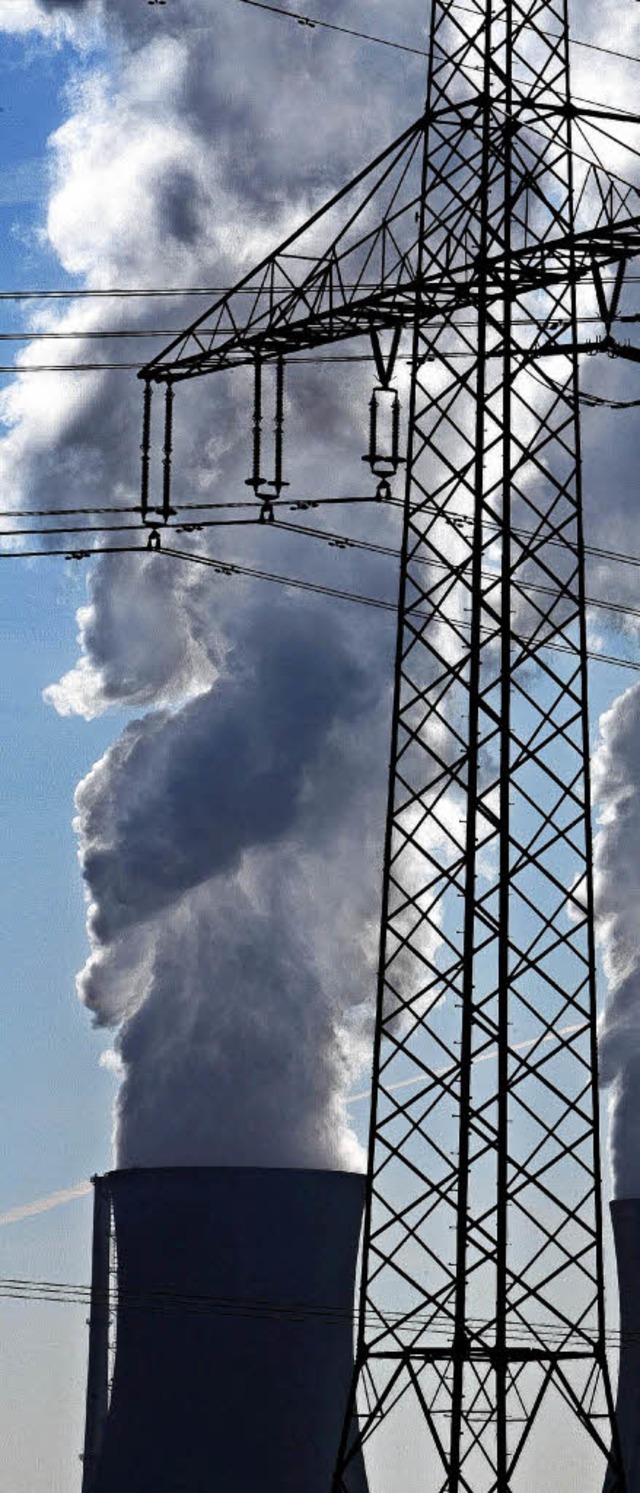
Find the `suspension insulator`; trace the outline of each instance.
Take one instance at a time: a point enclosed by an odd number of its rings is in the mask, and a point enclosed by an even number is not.
[[[376,386],[373,390],[370,403],[370,417],[369,450],[362,460],[367,462],[376,476],[385,477],[395,474],[402,460],[399,453],[400,411],[400,403],[397,390]]]
[[[166,382],[165,405],[164,448],[163,453],[163,485],[161,514],[163,524],[167,523],[169,519],[175,512],[171,505],[172,452],[173,448],[173,408],[174,394],[172,382],[170,378]]]
[[[254,399],[253,420],[252,469],[251,474],[245,481],[245,485],[251,487],[258,497],[260,490],[264,485],[264,480],[261,474],[262,448],[262,362],[258,355],[254,363]]]
[[[153,388],[151,382],[147,379],[144,386],[143,421],[141,449],[142,456],[141,471],[141,496],[140,507],[142,523],[146,523],[149,501],[150,467],[151,425],[151,408]]]
[[[280,495],[283,488],[289,485],[283,478],[284,389],[284,360],[280,355],[275,362],[275,400],[273,430],[274,474],[272,480],[262,476],[262,439],[264,418],[263,397],[263,365],[259,355],[255,359],[252,472],[245,484],[252,488],[262,503],[260,522],[274,522],[273,503]],[[264,489],[269,489],[269,494],[265,493]]]

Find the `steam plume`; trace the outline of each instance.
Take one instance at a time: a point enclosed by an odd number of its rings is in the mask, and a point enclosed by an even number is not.
[[[372,681],[349,650],[341,628],[325,613],[309,616],[281,601],[269,611],[269,633],[248,642],[246,616],[215,684],[176,711],[156,711],[131,724],[77,791],[83,871],[92,900],[88,924],[95,949],[80,979],[80,992],[102,1026],[122,1023],[115,1045],[125,1074],[118,1102],[119,1160],[124,1164],[266,1163],[331,1166],[353,1161],[357,1150],[345,1123],[344,1096],[360,1053],[352,1011],[364,1002],[371,972],[360,937],[348,925],[356,910],[351,891],[342,907],[323,886],[323,871],[336,870],[341,850],[346,872],[361,853],[363,801],[360,732],[372,727]],[[371,890],[360,874],[360,930],[369,910]]]
[[[602,1082],[611,1086],[609,1140],[615,1191],[617,1197],[637,1197],[640,1193],[640,999],[640,864],[638,854],[640,833],[640,687],[634,686],[618,699],[601,720],[601,743],[597,754],[594,788],[600,808],[602,826],[596,844],[596,893],[605,971],[610,994],[602,1021],[600,1046]]]
[[[77,790],[77,821],[92,950],[78,986],[98,1025],[116,1030],[111,1060],[123,1075],[116,1111],[116,1151],[120,1163],[269,1162],[325,1166],[357,1164],[362,1158],[346,1118],[345,1097],[362,1059],[369,1022],[378,899],[380,824],[387,747],[391,628],[384,616],[337,616],[324,601],[257,591],[154,558],[99,562],[79,614],[80,659],[46,694],[58,711],[91,717],[113,706],[139,712]],[[239,8],[175,0],[157,15],[134,0],[41,1],[28,12],[46,36],[57,26],[80,45],[102,23],[117,58],[79,76],[69,116],[52,141],[47,240],[68,272],[94,285],[229,283],[394,132],[397,84],[383,77],[376,54],[346,53],[338,76],[333,46],[303,43],[301,71],[290,70],[290,35],[256,13],[248,22]],[[2,398],[7,431],[0,453],[6,489],[46,507],[136,502],[139,414],[131,375],[83,376],[16,380]],[[178,412],[176,472],[187,500],[243,492],[250,416],[242,379],[220,388],[219,417],[212,413],[212,389],[196,389]],[[303,457],[307,490],[338,490],[363,448],[367,389],[357,369],[339,387],[310,368],[288,390],[289,416],[304,418],[305,450],[288,445],[290,466]],[[271,534],[269,564],[335,581],[332,554]],[[106,317],[89,302],[44,319],[51,329],[92,329]],[[215,547],[246,561],[264,557],[264,535],[245,530]],[[157,302],[114,306],[109,325],[158,324]],[[278,100],[278,117],[265,132],[269,98]],[[361,108],[365,78],[372,89],[370,110]],[[168,309],[183,324],[193,306]],[[329,475],[326,430],[334,432]],[[264,68],[265,44],[273,54],[268,77]],[[326,136],[318,157],[317,118]],[[40,355],[27,347],[25,365]]]
[[[80,660],[47,694],[57,710],[91,716],[112,706],[141,712],[78,789],[78,825],[93,951],[78,985],[98,1024],[116,1029],[115,1052],[123,1077],[117,1112],[118,1157],[125,1162],[284,1160],[318,1165],[351,1164],[356,1152],[343,1109],[345,1092],[362,1055],[372,977],[387,728],[390,627],[378,613],[339,616],[310,598],[280,600],[151,558],[98,563],[80,617]],[[212,0],[177,0],[153,9],[135,0],[11,0],[11,26],[86,43],[94,28],[105,28],[111,57],[76,79],[69,116],[51,143],[52,190],[45,228],[49,247],[66,271],[88,285],[230,283],[423,107],[424,61],[358,45]],[[32,506],[135,502],[139,431],[131,374],[18,377],[1,398],[6,431],[0,450],[3,491]],[[351,490],[355,433],[363,438],[368,385],[356,368],[342,385],[309,368],[288,389],[288,427],[305,429],[305,445],[290,443],[287,459],[311,492]],[[222,389],[216,418],[211,389],[196,388],[176,427],[184,500],[243,490],[248,416],[241,378]],[[635,522],[621,443],[618,478],[607,468],[606,539],[623,547]],[[270,534],[270,562],[335,583],[335,551],[300,552],[295,538]],[[87,304],[39,319],[39,327],[91,331],[104,322],[105,308]],[[345,556],[341,582],[394,595],[389,571]],[[424,0],[411,0],[394,19],[394,36],[414,44],[424,37]],[[123,303],[111,312],[110,327],[158,325],[158,303]],[[599,879],[611,892],[626,851],[605,829]],[[218,540],[219,553],[264,561],[264,536]],[[594,489],[588,495],[591,538],[604,522],[597,498],[599,431],[593,455]],[[603,8],[588,0],[580,11],[583,33],[598,38]],[[368,0],[352,0],[350,22],[372,30]],[[95,343],[77,344],[78,361],[92,361]],[[36,343],[19,356],[25,366],[42,358]],[[185,324],[193,305],[174,306],[175,324]],[[609,730],[614,775],[619,739]]]

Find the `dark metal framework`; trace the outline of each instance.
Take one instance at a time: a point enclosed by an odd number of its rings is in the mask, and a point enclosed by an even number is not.
[[[109,1407],[113,1346],[113,1312],[114,1244],[110,1190],[106,1178],[95,1175],[92,1179],[94,1190],[91,1291],[85,1430],[83,1455],[82,1493],[93,1493]]]
[[[578,365],[582,350],[638,356],[615,341],[612,330],[628,260],[640,251],[640,205],[635,189],[604,171],[593,143],[614,113],[575,106],[570,96],[567,0],[433,0],[426,113],[328,204],[144,369],[143,516],[170,512],[171,402],[175,383],[246,362],[262,366],[344,338],[370,337],[381,387],[389,388],[399,337],[411,336],[411,387],[368,1178],[356,1368],[333,1493],[348,1493],[354,1453],[394,1419],[424,1471],[420,1489],[498,1493],[541,1484],[545,1441],[561,1416],[599,1452],[613,1492],[625,1488],[605,1351],[597,1078],[595,973]],[[149,509],[150,400],[153,384],[166,385],[169,412],[162,511]],[[593,295],[605,328],[601,342],[579,342],[578,297]],[[263,497],[258,397],[252,487]]]

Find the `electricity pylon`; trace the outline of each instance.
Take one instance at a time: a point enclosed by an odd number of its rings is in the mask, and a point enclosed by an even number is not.
[[[611,1493],[625,1488],[605,1348],[597,1075],[595,966],[578,362],[582,351],[639,356],[616,341],[613,331],[628,261],[640,251],[640,201],[634,188],[604,170],[592,143],[619,114],[571,100],[566,0],[433,0],[425,113],[367,168],[145,368],[142,516],[158,530],[171,514],[171,412],[175,384],[245,362],[256,368],[252,486],[268,520],[282,488],[282,370],[299,352],[352,337],[370,338],[379,382],[372,403],[371,461],[383,499],[399,462],[397,403],[391,394],[398,347],[409,342],[411,381],[367,1193],[355,1376],[337,1460],[334,1493],[350,1493],[355,1452],[397,1421],[416,1461],[422,1490],[477,1493],[557,1486],[544,1445],[570,1423],[599,1451]],[[163,495],[154,508],[149,486],[152,388],[166,385]],[[262,473],[262,372],[272,362],[277,369],[274,477]],[[579,304],[598,309],[604,334],[580,340]],[[385,397],[393,399],[385,449],[379,431]]]

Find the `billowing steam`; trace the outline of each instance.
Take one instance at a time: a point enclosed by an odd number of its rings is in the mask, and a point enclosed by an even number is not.
[[[125,1076],[118,1103],[119,1158],[122,1164],[267,1163],[328,1166],[353,1163],[357,1149],[345,1124],[344,1093],[359,1057],[357,1007],[363,1005],[371,975],[363,940],[371,888],[357,866],[364,851],[362,821],[370,790],[363,788],[363,772],[377,781],[376,764],[362,737],[371,733],[375,703],[370,672],[357,663],[343,631],[323,608],[301,612],[282,600],[264,614],[244,611],[215,683],[177,710],[155,711],[132,723],[77,790],[83,871],[92,901],[88,923],[94,951],[80,979],[80,993],[100,1024],[121,1026],[116,1045]],[[361,898],[360,917],[347,881],[355,875]],[[340,886],[326,885],[339,870]],[[384,732],[373,732],[382,748]]]
[[[80,993],[101,1026],[115,1028],[114,1059],[123,1076],[117,1105],[117,1155],[122,1164],[213,1162],[352,1165],[358,1152],[345,1115],[346,1096],[370,1022],[388,725],[391,624],[386,615],[224,578],[153,555],[98,562],[79,618],[81,658],[48,695],[57,710],[91,716],[112,706],[140,713],[78,788],[77,821],[89,902],[90,958],[79,979]],[[83,65],[72,90],[69,117],[53,139],[46,239],[65,271],[92,286],[228,285],[423,108],[425,60],[292,25],[226,0],[170,0],[159,8],[128,0],[10,0],[0,24],[90,45],[92,35],[107,37],[98,66]],[[137,493],[139,410],[133,373],[19,377],[1,397],[6,431],[0,450],[3,492],[32,507],[134,503]],[[633,1012],[633,886],[638,747],[632,690],[608,717],[600,789],[607,816],[597,863],[609,969],[615,990],[603,1046],[605,1076],[615,1078],[619,1134],[640,1020]],[[363,445],[369,373],[306,367],[287,386],[287,460],[310,494],[352,490]],[[176,413],[182,502],[246,493],[250,410],[241,377],[224,387],[195,387]],[[191,548],[394,598],[393,564],[342,554],[277,531],[223,530],[190,541]],[[194,315],[194,302],[86,302],[60,312],[38,312],[38,328],[65,329],[182,326]],[[628,502],[624,447],[618,438],[618,478],[608,468],[605,520],[594,483],[606,444],[601,424],[593,440],[594,488],[588,492],[590,536],[631,548],[637,506]],[[393,38],[421,46],[428,18],[424,0],[411,0],[392,19]],[[389,32],[389,12],[364,0],[351,0],[348,25]],[[597,37],[603,8],[591,0],[581,8],[582,32]],[[397,530],[376,513],[376,536],[395,542]],[[93,361],[97,345],[75,343],[77,361]],[[19,355],[25,366],[42,359],[36,343]],[[576,88],[591,83],[576,52]],[[152,339],[135,345],[142,358],[163,345]],[[124,344],[105,344],[106,360]]]
[[[79,612],[81,655],[78,664],[46,693],[57,710],[91,717],[114,705],[139,713],[78,789],[76,821],[89,908],[90,957],[79,978],[79,993],[100,1027],[116,1029],[110,1061],[122,1075],[116,1110],[116,1155],[122,1165],[218,1163],[353,1166],[363,1161],[344,1104],[370,1035],[390,700],[391,618],[256,583],[230,583],[214,573],[153,556],[102,560],[93,570],[87,604]],[[155,12],[137,0],[109,0],[109,6],[40,0],[40,24],[81,40],[102,15],[118,61],[79,75],[71,114],[53,141],[47,236],[66,270],[92,285],[227,285],[397,130],[393,86],[378,80],[378,58],[347,54],[337,82],[334,45],[303,41],[299,75],[290,69],[291,35],[257,13],[178,0]],[[59,506],[136,502],[140,403],[133,374],[31,381],[19,378],[3,398],[8,430],[0,455],[7,491]],[[347,368],[341,381],[309,367],[287,383],[287,461],[305,465],[306,491],[332,493],[361,481],[369,378]],[[246,380],[194,388],[177,406],[176,480],[182,501],[245,496],[251,414]],[[332,551],[270,529],[217,531],[209,541],[190,536],[183,545],[326,581],[395,595],[394,565],[374,563],[364,578],[347,555],[337,576]],[[202,302],[82,302],[46,324],[56,328],[183,325]],[[361,80],[368,75],[376,105],[363,113]],[[152,340],[135,348],[147,357],[162,344]],[[318,154],[317,118],[323,118],[323,152]]]
[[[610,1148],[616,1194],[620,1197],[640,1196],[640,864],[638,849],[640,842],[640,687],[634,686],[621,696],[601,720],[601,743],[596,756],[594,790],[600,808],[602,825],[596,844],[596,893],[605,971],[610,995],[602,1022],[600,1045],[602,1082],[611,1086],[610,1111]]]

